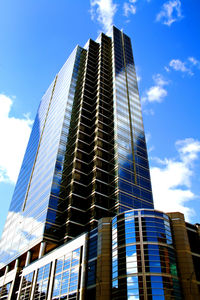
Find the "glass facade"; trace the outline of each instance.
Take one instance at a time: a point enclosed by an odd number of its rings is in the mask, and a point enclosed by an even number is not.
[[[33,297],[34,300],[43,300],[47,299],[47,295],[49,279],[50,269],[51,266],[50,263],[40,268],[39,269],[37,273],[36,285],[34,290]]]
[[[130,38],[114,27],[113,32],[113,74],[114,114],[115,144],[115,163],[117,167],[115,177],[117,192],[115,192],[117,199],[117,211],[122,212],[132,208],[153,208],[153,202],[147,153],[140,102],[133,56]]]
[[[33,279],[33,275],[34,273],[32,272],[28,274],[24,276],[23,276],[22,280],[22,284],[21,291],[19,297],[20,300],[26,300],[30,299],[32,287]]]
[[[90,39],[85,48],[77,46],[72,53],[42,98],[35,120],[16,186],[0,244],[0,268],[20,257],[20,267],[24,267],[28,256],[31,263],[43,254],[40,250],[48,251],[57,245],[65,243],[86,231],[94,234],[89,240],[87,288],[95,284],[97,235],[94,231],[100,218],[111,217],[121,212],[136,208],[153,208],[153,203],[145,138],[137,82],[130,38],[114,26],[111,38],[102,32],[96,42]],[[71,266],[65,269],[69,257],[64,257],[57,261],[56,272],[56,279],[53,290],[53,299],[59,299],[77,292],[78,269]],[[34,299],[45,299],[49,284],[48,280],[51,269],[50,264],[38,269],[36,273],[25,275],[21,292],[21,299],[30,293]],[[33,274],[35,289],[31,290],[31,278]],[[61,263],[63,269],[57,269]]]
[[[72,107],[78,70],[83,49],[78,46],[73,52],[52,83],[43,97],[41,101],[33,127],[14,193],[0,244],[0,256],[2,265],[18,256],[36,244],[43,240],[44,236],[52,236],[52,231],[54,239],[59,240],[62,222],[62,205],[61,203],[63,199],[60,195],[62,187],[62,172],[69,128]]]
[[[87,272],[87,281],[86,285],[88,289],[93,288],[96,283],[96,277],[97,259],[97,246],[98,236],[98,232],[97,228],[95,229],[94,229],[89,233],[88,246],[88,252],[87,265],[88,263]]]
[[[51,295],[51,299],[57,300],[60,299],[78,299],[79,295],[80,283],[80,273],[81,259],[82,249],[78,248],[71,252],[70,252],[55,260],[56,267],[55,270],[52,270],[52,261],[45,265],[24,276],[23,275],[21,289],[19,293],[19,299],[26,299],[43,300],[47,299],[48,295]],[[52,290],[49,290],[50,274],[53,278],[53,286]],[[35,282],[33,281],[34,275],[36,279]]]
[[[56,300],[63,299],[80,299],[83,294],[83,287],[84,277],[83,277],[85,266],[86,254],[85,247],[87,234],[83,234],[75,240],[68,243],[56,249],[39,260],[34,262],[22,270],[21,278],[19,288],[16,294],[16,299],[20,300],[25,299],[39,300],[52,299]]]
[[[85,230],[90,230],[96,227],[99,219],[133,208],[153,208],[153,204],[147,153],[136,76],[130,38],[113,26],[113,34],[111,38],[102,33],[96,42],[89,39],[86,50],[77,46],[64,65],[42,98],[33,127],[12,200],[0,245],[1,263],[2,265],[20,255],[43,240],[58,242],[68,240],[80,234]]]
[[[114,27],[111,36],[101,33],[96,41],[90,39],[84,48],[77,46],[57,75],[42,98],[34,123],[14,193],[0,244],[0,299],[34,300],[51,299],[55,300],[68,299],[140,300],[197,299],[200,291],[199,252],[199,225],[185,227],[184,217],[177,213],[171,213],[171,219],[164,213],[154,210],[146,143],[134,62],[130,37]],[[177,271],[176,253],[181,278],[184,282],[181,294]],[[176,242],[173,244],[170,220],[173,227],[173,232]],[[187,256],[187,266],[184,264]]]
[[[62,257],[58,259],[57,258],[56,267],[54,278],[54,284],[53,288],[52,299],[58,300],[59,299],[76,299],[78,298],[79,284],[80,260],[81,248],[78,248],[71,253]]]
[[[173,246],[171,229],[169,217],[165,214],[161,212],[153,210],[134,210],[120,214],[113,219],[112,224],[112,291],[113,299],[160,299],[182,299],[179,283],[177,271],[176,254]]]

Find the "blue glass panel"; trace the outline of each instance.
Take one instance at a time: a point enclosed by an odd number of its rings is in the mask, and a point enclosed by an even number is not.
[[[124,215],[127,223],[127,220],[128,222],[127,218],[137,216],[138,215],[138,211],[132,211],[130,212],[126,212]]]
[[[152,294],[154,292],[158,294],[159,295],[152,295],[152,300],[165,300],[166,299],[162,292],[162,289],[161,291],[159,290],[157,291],[153,291]]]
[[[74,88],[77,78],[77,72],[74,67],[75,63],[78,66],[82,49],[78,46],[74,51],[58,74],[57,80],[52,83],[42,98],[32,130],[27,148],[15,189],[8,216],[8,223],[10,217],[12,220],[12,228],[8,225],[5,236],[9,236],[9,244],[14,246],[9,252],[4,251],[4,240],[1,241],[1,259],[4,263],[9,260],[14,256],[24,252],[27,247],[31,248],[37,240],[41,239],[44,233],[44,227],[51,188],[52,181],[54,176],[54,186],[53,184],[54,193],[58,195],[60,188],[60,173],[63,168],[63,157],[57,149],[65,149],[67,138],[66,137],[66,130],[62,131],[62,127],[67,116],[69,115],[72,108],[71,102],[68,103],[68,97],[74,95]],[[55,221],[55,216],[52,211],[48,213],[48,219],[51,223]],[[65,133],[65,139],[61,137]],[[20,219],[20,229],[19,226],[19,217]],[[47,224],[46,229],[50,228]],[[43,212],[42,218],[40,212]],[[18,233],[19,229],[22,233]]]
[[[126,191],[126,192],[131,194],[132,192],[132,188],[131,184],[130,184],[127,182],[120,180],[119,183],[119,187],[122,191]]]
[[[118,288],[118,280],[114,280],[113,282],[112,280],[112,287],[117,288]]]

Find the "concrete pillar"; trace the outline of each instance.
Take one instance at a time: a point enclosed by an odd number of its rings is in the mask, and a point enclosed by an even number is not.
[[[33,300],[34,298],[35,287],[36,285],[37,280],[38,270],[34,272],[34,275],[32,284],[32,288],[30,298],[29,300]]]
[[[82,267],[81,276],[80,293],[80,300],[84,300],[85,298],[85,287],[86,283],[85,282],[86,278],[86,274],[87,258],[87,244],[86,242],[85,247],[83,247],[82,260],[81,262],[80,260],[80,264],[82,264],[81,269]]]
[[[9,271],[9,266],[7,265],[5,269],[5,271],[4,275],[6,275]]]
[[[45,252],[46,244],[46,242],[41,242],[40,247],[40,249],[38,259],[39,259],[44,256]]]
[[[50,275],[49,283],[48,292],[48,296],[47,300],[51,300],[52,299],[51,295],[52,297],[53,286],[54,280],[54,276],[56,263],[55,259],[52,263],[50,274],[49,277]]]
[[[19,266],[19,259],[16,259],[15,263],[15,267],[13,268],[18,268]]]
[[[25,267],[29,265],[31,261],[31,252],[30,249],[27,253],[25,265]]]

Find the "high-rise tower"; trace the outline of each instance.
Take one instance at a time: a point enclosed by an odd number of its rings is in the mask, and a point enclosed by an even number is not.
[[[96,41],[89,40],[84,47],[76,47],[42,98],[33,127],[16,186],[0,244],[0,299],[35,300],[58,300],[62,299],[79,300],[89,299],[104,300],[143,300],[156,299],[163,300],[200,299],[200,264],[199,253],[200,235],[199,224],[193,225],[185,222],[183,214],[177,213],[168,214],[154,210],[145,138],[135,69],[130,38],[114,26],[111,35],[100,34]]]
[[[113,216],[120,212],[135,208],[153,208],[153,204],[147,154],[138,89],[130,38],[114,26],[111,37],[101,34],[96,41],[90,39],[84,48],[77,46],[68,59],[42,98],[33,127],[10,207],[0,246],[1,261],[3,265],[22,255],[32,248],[38,248],[41,242],[46,242],[47,249],[64,242],[88,230],[95,228],[99,218]]]

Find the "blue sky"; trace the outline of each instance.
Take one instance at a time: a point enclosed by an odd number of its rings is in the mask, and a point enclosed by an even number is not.
[[[158,209],[166,211],[181,211],[185,213],[186,219],[194,223],[200,223],[200,126],[199,122],[200,100],[200,21],[199,17],[200,5],[199,0],[102,0],[28,0],[2,0],[0,6],[1,13],[0,24],[0,136],[1,141],[0,154],[0,199],[1,203],[0,218],[0,234],[5,221],[15,184],[34,118],[41,98],[45,91],[76,45],[83,46],[90,37],[95,40],[100,31],[106,32],[113,23],[131,37],[143,110],[143,114],[148,146],[155,206]]]

